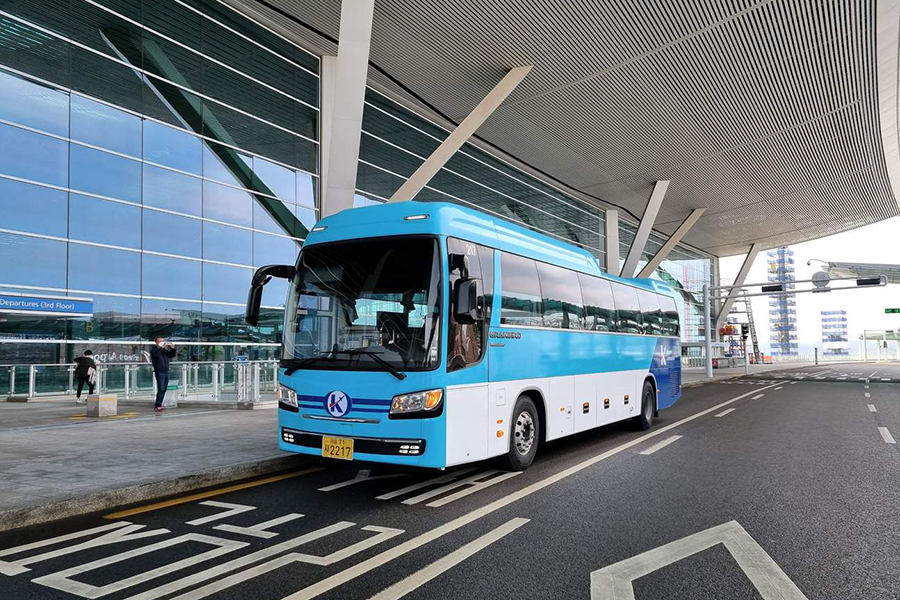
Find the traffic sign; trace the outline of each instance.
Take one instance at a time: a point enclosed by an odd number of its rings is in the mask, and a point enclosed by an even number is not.
[[[885,313],[888,314],[900,314],[900,308],[885,308]]]

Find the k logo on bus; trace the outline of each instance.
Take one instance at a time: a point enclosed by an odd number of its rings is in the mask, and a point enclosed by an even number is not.
[[[345,393],[336,389],[327,395],[324,403],[326,411],[333,417],[341,417],[347,414],[350,410],[352,402],[349,396]]]

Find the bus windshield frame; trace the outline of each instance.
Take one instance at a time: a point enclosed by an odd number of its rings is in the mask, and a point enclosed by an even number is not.
[[[407,235],[346,240],[306,246],[301,250],[286,306],[281,364],[285,368],[348,371],[386,371],[396,375],[406,371],[430,371],[438,368],[442,360],[441,346],[443,294],[443,261],[438,237],[431,235]]]

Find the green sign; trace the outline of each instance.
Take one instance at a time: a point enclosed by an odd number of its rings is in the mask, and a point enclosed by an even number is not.
[[[888,314],[900,314],[900,308],[885,308],[885,313]]]

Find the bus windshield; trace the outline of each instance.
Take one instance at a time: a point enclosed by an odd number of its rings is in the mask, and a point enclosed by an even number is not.
[[[352,370],[426,370],[435,368],[439,362],[440,290],[441,275],[439,250],[436,238],[411,236],[386,239],[349,241],[304,248],[301,253],[286,312],[283,364],[297,368]]]

